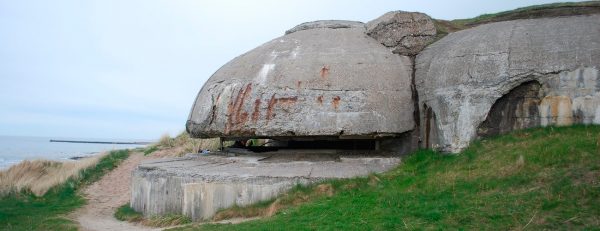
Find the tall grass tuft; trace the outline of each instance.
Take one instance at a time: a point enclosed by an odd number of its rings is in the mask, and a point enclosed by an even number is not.
[[[172,139],[168,134],[163,135],[156,143],[150,146],[144,151],[145,155],[148,155],[155,152],[168,156],[181,156],[188,153],[197,153],[202,150],[217,151],[220,147],[220,142],[219,138],[199,139],[194,138],[190,137],[188,133],[183,132],[178,135]]]
[[[183,132],[174,139],[175,146],[183,147],[185,153],[197,153],[201,150],[206,150],[215,151],[220,148],[220,142],[218,138],[202,139],[198,139],[190,137],[188,133]]]
[[[173,147],[173,140],[170,136],[170,135],[166,133],[162,135],[157,143],[157,146],[168,147]]]

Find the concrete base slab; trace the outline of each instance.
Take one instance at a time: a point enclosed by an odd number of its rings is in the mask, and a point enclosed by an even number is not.
[[[325,155],[321,154],[317,155],[299,151],[289,151],[284,155],[263,154],[235,156],[230,153],[215,153],[208,155],[189,155],[179,158],[171,158],[147,161],[139,165],[132,173],[132,184],[131,207],[147,216],[173,214],[183,214],[197,221],[211,218],[218,210],[236,205],[245,206],[273,198],[299,184],[304,185],[330,179],[349,178],[387,171],[400,163],[400,157],[381,157],[331,154]]]

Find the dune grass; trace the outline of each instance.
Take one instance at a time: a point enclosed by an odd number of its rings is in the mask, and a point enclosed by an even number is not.
[[[68,214],[84,204],[85,200],[82,196],[77,193],[79,189],[98,180],[107,172],[113,169],[123,160],[129,156],[129,151],[125,150],[113,151],[106,155],[102,156],[96,164],[83,169],[77,175],[80,177],[73,177],[69,178],[63,183],[50,188],[43,196],[37,196],[31,191],[24,187],[20,192],[12,191],[0,198],[0,230],[77,230],[76,226],[71,220],[66,217]],[[49,170],[58,167],[56,166],[48,167]]]
[[[246,214],[265,216],[264,210],[284,201],[289,201],[270,217],[234,225],[215,224],[186,226],[173,230],[396,230],[400,229],[417,230],[421,229],[428,230],[515,230],[530,229],[571,230],[600,230],[600,126],[573,126],[560,128],[552,127],[526,130],[474,142],[468,149],[457,155],[444,155],[428,150],[421,150],[407,157],[398,168],[387,173],[361,178],[326,182],[334,193],[312,196],[319,186],[298,188],[276,200],[244,208],[234,208],[219,212],[229,218]],[[294,204],[293,200],[304,200]]]
[[[183,147],[185,153],[197,153],[201,150],[205,150],[216,151],[220,148],[220,140],[217,138],[205,139],[201,139],[191,138],[188,133],[183,132],[174,138],[174,145],[179,147]]]
[[[172,139],[168,134],[162,135],[159,141],[147,147],[144,151],[144,155],[149,155],[156,152],[160,152],[162,154],[166,153],[170,156],[181,156],[188,153],[197,153],[201,150],[217,151],[220,147],[220,141],[218,138],[204,139],[191,138],[187,132],[183,132],[178,135]]]
[[[83,169],[86,169],[97,164],[101,158],[107,154],[105,153],[75,161],[68,161],[62,162],[56,161],[42,160],[24,161],[11,167],[5,171],[0,171],[0,196],[6,195],[10,193],[28,191],[39,197],[44,195],[49,189],[64,183],[70,179],[76,179],[80,177]]]

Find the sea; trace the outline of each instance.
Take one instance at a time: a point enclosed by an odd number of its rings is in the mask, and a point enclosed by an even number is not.
[[[0,136],[0,170],[4,170],[24,160],[31,160],[40,159],[64,161],[73,161],[73,159],[92,156],[106,151],[122,149],[128,149],[142,147],[146,145],[130,144],[108,144],[86,143],[74,143],[50,142],[51,139],[56,140],[96,141],[105,142],[147,142],[147,140],[125,139],[100,139],[57,137],[39,137],[17,136]]]

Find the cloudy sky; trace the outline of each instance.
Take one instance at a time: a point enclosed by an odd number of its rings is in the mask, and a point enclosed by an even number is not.
[[[381,0],[376,1],[341,0],[261,1],[218,1],[142,0],[136,1],[112,0],[60,1],[0,0],[0,135],[100,138],[129,138],[154,139],[165,133],[174,135],[184,130],[184,125],[196,94],[208,77],[229,60],[259,45],[283,34],[285,30],[303,22],[324,19],[344,19],[366,22],[392,10],[419,11],[441,19],[469,18],[485,13],[496,12],[529,5],[553,2],[540,0],[469,1],[466,0],[438,1]]]

